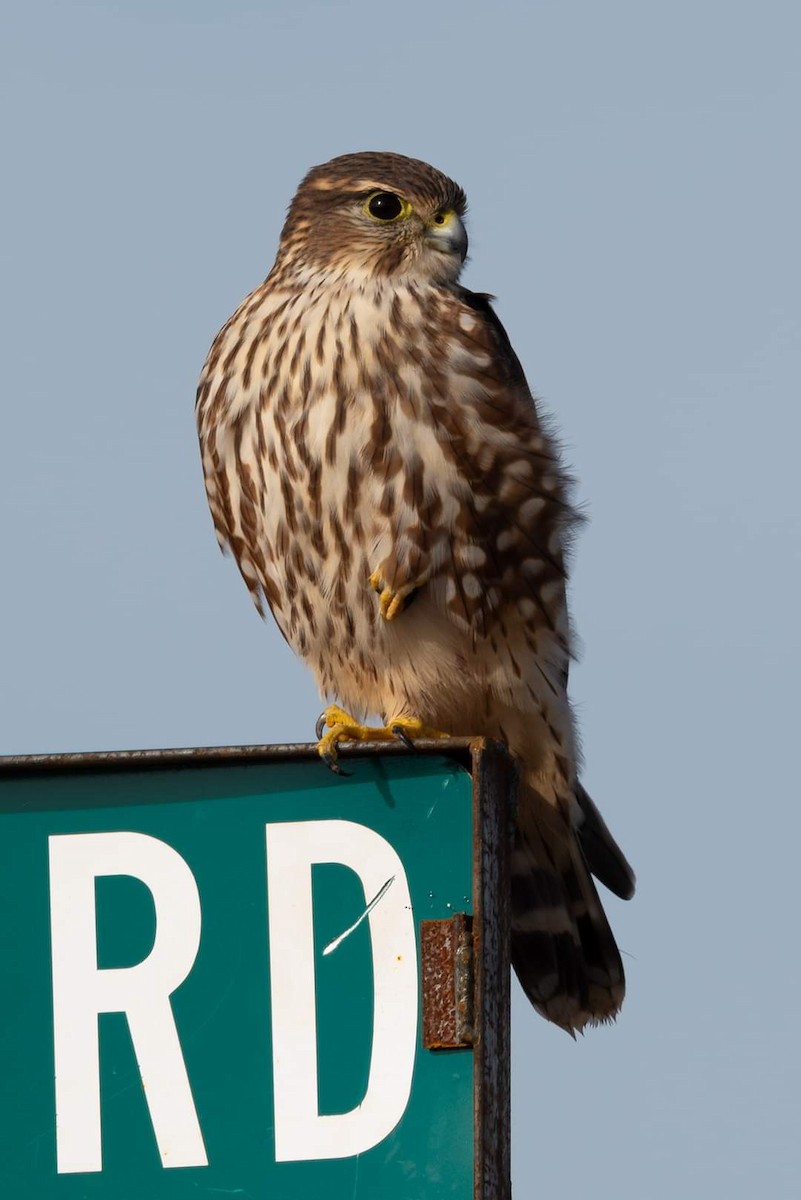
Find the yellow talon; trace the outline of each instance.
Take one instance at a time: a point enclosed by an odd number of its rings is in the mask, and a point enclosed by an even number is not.
[[[410,717],[398,717],[388,722],[387,729],[396,737],[408,744],[413,739],[428,739],[432,740],[445,739],[452,736],[448,733],[434,729],[421,722],[418,718]]]
[[[324,710],[317,722],[316,731],[318,739],[317,752],[330,769],[338,774],[346,774],[338,764],[338,747],[341,742],[355,742],[379,740],[391,740],[392,735],[382,729],[363,725],[339,706],[333,705]],[[327,732],[322,732],[327,726]]]
[[[434,739],[448,738],[449,734],[429,728],[416,718],[400,716],[391,720],[383,727],[364,726],[339,706],[333,705],[325,709],[318,720],[316,727],[318,753],[325,763],[337,774],[346,774],[338,764],[338,747],[341,742],[387,741],[401,740],[408,748],[413,748],[413,738]]]
[[[408,597],[420,587],[423,580],[401,586],[395,591],[385,583],[379,568],[370,575],[369,583],[379,596],[380,615],[387,621],[391,621],[401,612]]]
[[[338,705],[330,705],[321,714],[316,725],[316,731],[318,739],[323,737],[322,731],[327,725],[330,729],[338,725],[351,727],[355,730],[365,729],[369,727],[364,726]],[[359,740],[357,737],[352,740]]]

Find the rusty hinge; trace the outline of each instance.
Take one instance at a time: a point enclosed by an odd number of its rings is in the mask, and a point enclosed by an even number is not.
[[[474,1045],[474,988],[472,918],[460,912],[449,919],[421,921],[422,996],[422,1039],[426,1049],[450,1049],[468,1047]]]

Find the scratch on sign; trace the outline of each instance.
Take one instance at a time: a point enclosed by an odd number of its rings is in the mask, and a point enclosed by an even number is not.
[[[324,956],[328,955],[338,948],[341,943],[352,933],[357,929],[384,896],[396,878],[392,876],[384,883],[378,892],[374,897],[367,905],[364,911],[353,924],[326,946],[323,951]]]

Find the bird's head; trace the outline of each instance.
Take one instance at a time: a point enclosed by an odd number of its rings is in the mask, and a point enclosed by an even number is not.
[[[467,252],[467,236],[462,219],[466,206],[465,192],[451,179],[424,162],[389,152],[365,152],[341,156],[312,169],[301,183],[289,209],[276,265],[291,269],[301,267],[329,270],[334,274],[360,273],[375,278],[402,277],[428,283],[445,284],[456,282]]]

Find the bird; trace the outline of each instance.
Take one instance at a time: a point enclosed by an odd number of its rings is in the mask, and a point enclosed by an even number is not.
[[[567,688],[573,641],[566,600],[568,550],[580,519],[558,445],[487,293],[472,292],[459,283],[468,248],[465,191],[430,164],[389,151],[343,154],[309,170],[290,203],[273,268],[220,329],[205,361],[197,391],[196,416],[207,496],[219,544],[232,555],[260,613],[270,610],[283,637],[312,671],[327,706],[318,724],[319,752],[335,771],[341,742],[479,735],[504,741],[519,763],[520,793],[511,865],[511,956],[518,979],[536,1011],[571,1034],[615,1018],[624,998],[624,968],[592,875],[622,899],[634,894],[634,873],[582,783],[578,737]],[[382,725],[364,724],[375,713]]]

